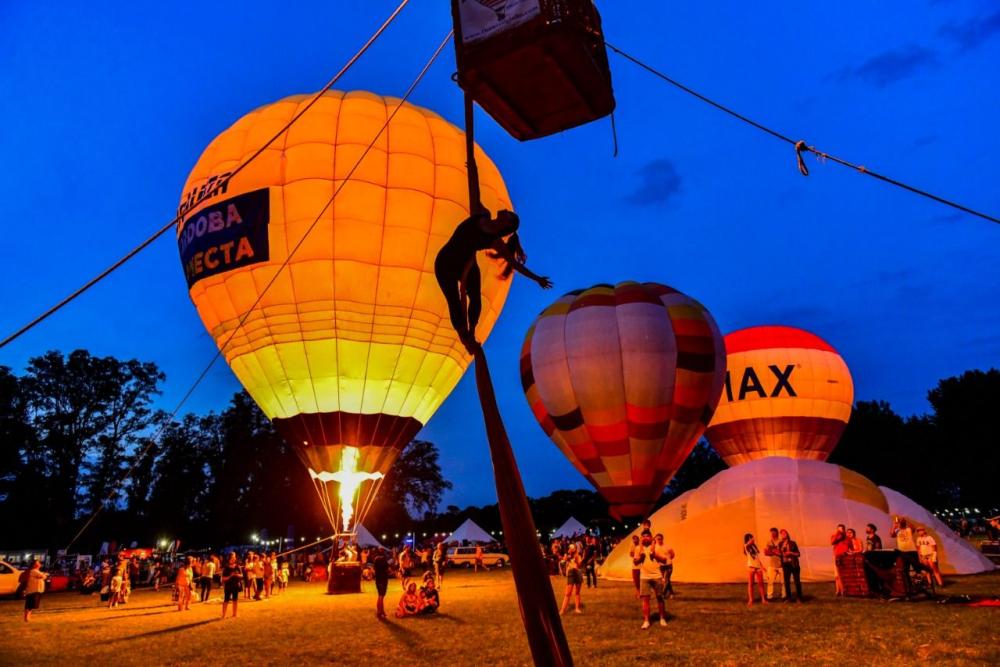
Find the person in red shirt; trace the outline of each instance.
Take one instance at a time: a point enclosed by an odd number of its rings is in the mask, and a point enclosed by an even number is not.
[[[849,549],[849,541],[844,524],[838,524],[835,532],[831,537],[831,542],[835,563],[835,578],[836,596],[843,596],[843,588],[836,562],[838,557],[847,553]]]

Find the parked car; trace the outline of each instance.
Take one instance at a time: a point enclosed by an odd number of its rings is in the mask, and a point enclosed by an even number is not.
[[[453,547],[448,550],[448,563],[454,566],[459,566],[469,568],[474,567],[476,547],[471,545],[470,547]],[[509,560],[509,556],[504,553],[491,551],[484,548],[483,555],[483,564],[487,567],[503,567]]]
[[[5,561],[0,560],[0,595],[5,596],[14,594],[18,586],[19,578],[21,570]]]

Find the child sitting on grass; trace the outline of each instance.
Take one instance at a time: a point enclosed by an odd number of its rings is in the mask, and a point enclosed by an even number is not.
[[[408,582],[404,584],[404,593],[399,602],[396,612],[396,618],[402,618],[415,615],[421,612],[422,606],[422,601],[417,592],[417,588],[416,583]]]

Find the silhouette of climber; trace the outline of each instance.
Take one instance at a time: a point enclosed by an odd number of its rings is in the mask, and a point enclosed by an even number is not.
[[[524,265],[526,255],[516,233],[519,227],[519,217],[510,210],[499,210],[496,217],[491,219],[488,211],[483,210],[474,214],[458,225],[453,234],[437,255],[435,262],[435,273],[440,287],[447,301],[451,323],[468,352],[474,355],[481,346],[475,337],[475,331],[482,310],[481,289],[481,275],[476,258],[477,251],[489,251],[491,257],[505,259],[507,264],[500,277],[507,280],[515,269],[545,289],[551,288],[552,284],[548,277],[536,275]],[[467,311],[463,306],[468,298]],[[503,237],[510,235],[505,242]]]

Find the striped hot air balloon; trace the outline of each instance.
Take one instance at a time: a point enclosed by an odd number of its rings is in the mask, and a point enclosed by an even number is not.
[[[654,283],[623,282],[615,286],[601,285],[568,293],[544,310],[526,334],[521,357],[522,386],[536,419],[563,453],[609,502],[612,514],[618,517],[646,515],[701,436],[720,396],[724,372],[724,350],[721,336],[710,313],[696,300],[667,286]]]
[[[430,111],[411,105],[394,100],[365,92],[326,94],[253,162],[231,179],[230,173],[277,132],[312,99],[304,95],[286,98],[247,114],[210,143],[190,173],[182,196],[178,243],[191,297],[203,322],[239,380],[307,466],[332,521],[339,524],[334,505],[352,502],[348,486],[371,488],[456,385],[470,360],[449,321],[447,307],[434,276],[434,257],[468,213],[465,133]],[[484,340],[496,321],[511,283],[500,277],[501,263],[480,253],[483,311],[477,334]],[[492,211],[513,208],[503,181],[494,164],[477,149],[483,203]],[[364,159],[365,148],[379,136]]]
[[[853,399],[853,384],[847,365],[834,348],[818,336],[800,329],[783,326],[759,326],[736,331],[726,336],[727,366],[725,390],[705,437],[730,466],[770,456],[781,456],[801,459],[826,460],[838,441],[850,417]]]

